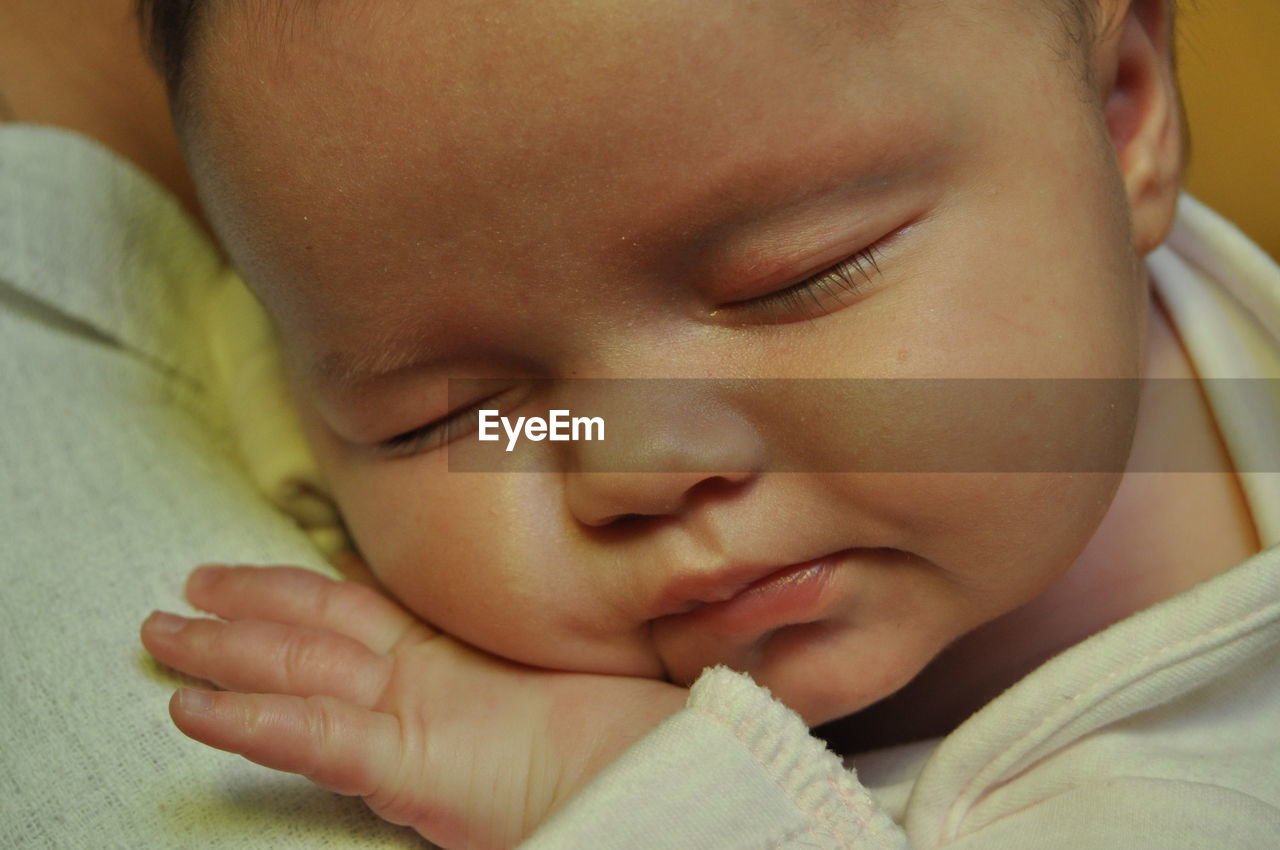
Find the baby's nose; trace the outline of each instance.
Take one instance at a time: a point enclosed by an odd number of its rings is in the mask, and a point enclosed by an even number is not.
[[[606,421],[606,440],[570,443],[567,454],[567,501],[575,518],[589,526],[602,526],[623,517],[676,515],[690,508],[702,494],[742,485],[755,478],[766,465],[765,443],[751,421],[717,394],[715,381],[654,379],[593,382],[588,398],[590,409]]]

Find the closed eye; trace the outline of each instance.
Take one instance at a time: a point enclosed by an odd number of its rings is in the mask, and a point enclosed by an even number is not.
[[[484,397],[468,406],[460,408],[427,424],[377,443],[375,447],[379,453],[395,456],[407,455],[437,449],[476,430],[481,409],[497,408],[500,402],[509,404],[520,401],[514,396],[511,389]]]
[[[881,274],[879,248],[871,246],[802,281],[772,293],[727,304],[722,308],[738,319],[776,323],[784,323],[818,318],[830,314],[855,301],[872,288],[876,278]]]
[[[411,454],[438,448],[467,433],[475,427],[481,407],[485,402],[480,403],[381,442],[376,446],[380,452],[395,455]]]

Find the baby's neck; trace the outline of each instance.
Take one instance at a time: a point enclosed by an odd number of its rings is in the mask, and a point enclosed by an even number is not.
[[[1202,393],[1190,416],[1176,395],[1144,394],[1134,444],[1135,452],[1162,444],[1158,429],[1170,423],[1179,428],[1180,448],[1199,458],[1211,458],[1213,471],[1188,473],[1125,473],[1109,511],[1088,545],[1070,569],[1036,599],[959,639],[903,690],[856,715],[828,725],[820,732],[838,752],[848,754],[947,734],[973,713],[1049,658],[1123,618],[1219,574],[1259,551],[1261,546],[1238,481]],[[1144,374],[1150,378],[1195,379],[1194,369],[1164,310],[1153,294]]]

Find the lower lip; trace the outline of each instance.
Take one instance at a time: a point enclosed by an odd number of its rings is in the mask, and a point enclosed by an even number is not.
[[[815,621],[820,618],[826,589],[834,572],[835,558],[831,556],[789,567],[758,580],[730,599],[706,604],[671,619],[727,635],[746,634],[779,627]]]

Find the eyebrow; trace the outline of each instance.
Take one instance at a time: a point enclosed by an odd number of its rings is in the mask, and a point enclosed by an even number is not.
[[[435,357],[422,351],[418,345],[407,347],[391,347],[385,343],[354,353],[332,350],[304,365],[304,373],[319,383],[342,389],[346,389],[410,369],[419,369],[437,362]]]
[[[676,233],[693,249],[688,257],[704,279],[754,277],[768,274],[773,265],[787,265],[787,257],[774,261],[790,238],[805,239],[817,229],[801,225],[825,205],[842,197],[841,205],[849,205],[852,199],[862,199],[859,203],[906,186],[918,185],[924,175],[935,173],[947,155],[936,143],[936,135],[924,126],[908,136],[912,141],[849,159],[838,153],[831,159],[818,159],[801,168],[788,158],[753,161],[730,169],[696,192],[680,199],[675,220],[663,219],[667,224],[639,237],[658,244]]]

